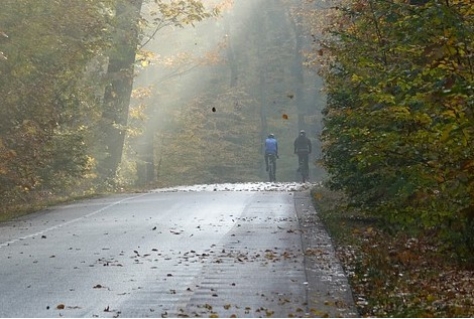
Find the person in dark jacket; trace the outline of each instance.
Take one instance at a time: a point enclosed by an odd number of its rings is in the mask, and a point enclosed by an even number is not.
[[[300,164],[301,162],[306,172],[309,172],[309,154],[311,154],[312,150],[312,145],[310,139],[306,137],[306,134],[304,130],[299,131],[299,136],[295,139],[294,144],[294,153],[298,155],[298,173],[300,170]]]

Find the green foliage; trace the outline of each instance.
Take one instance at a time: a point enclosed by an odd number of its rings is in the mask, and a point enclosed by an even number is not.
[[[322,71],[327,83],[328,103],[325,112],[325,130],[322,138],[324,145],[324,162],[331,176],[329,186],[346,192],[355,206],[371,210],[394,222],[420,224],[427,228],[436,228],[448,235],[455,232],[467,233],[471,231],[468,221],[474,216],[471,212],[474,205],[474,161],[474,149],[471,142],[474,131],[473,97],[474,71],[472,57],[473,50],[474,12],[470,1],[431,1],[419,7],[400,2],[372,1],[344,1],[334,15],[328,35],[321,44],[325,67]]]

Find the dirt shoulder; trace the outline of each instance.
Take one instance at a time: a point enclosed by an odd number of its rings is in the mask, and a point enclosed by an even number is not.
[[[307,280],[307,291],[308,315],[315,317],[358,317],[351,290],[347,278],[339,261],[336,256],[332,241],[320,219],[313,205],[309,191],[295,192],[294,197],[295,206],[299,221],[302,234],[302,239],[303,249],[305,253],[305,265]]]

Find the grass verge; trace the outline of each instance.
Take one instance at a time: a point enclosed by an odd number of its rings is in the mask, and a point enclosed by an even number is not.
[[[99,191],[92,189],[88,191],[66,191],[61,194],[55,194],[51,192],[31,192],[20,197],[14,202],[4,203],[0,210],[0,223],[7,221],[42,210],[44,210],[60,204],[70,203],[81,200],[102,197],[110,196],[114,194],[125,193],[137,193],[146,191],[149,189],[126,188],[121,188],[115,191],[110,190],[108,191]]]
[[[378,220],[355,211],[351,211],[345,208],[343,195],[328,190],[323,187],[316,187],[311,191],[316,209],[332,238],[339,258],[345,270],[351,285],[356,305],[361,316],[370,317],[474,317],[474,271],[462,267],[444,254],[437,243],[429,233],[415,235],[402,231],[388,233]]]

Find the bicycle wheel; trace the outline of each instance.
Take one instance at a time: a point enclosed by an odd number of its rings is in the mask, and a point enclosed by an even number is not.
[[[273,168],[272,171],[273,175],[272,176],[272,181],[275,182],[276,180],[276,159],[274,159],[272,163]]]
[[[304,183],[305,182],[304,175],[304,168],[303,161],[299,161],[298,171],[302,178],[302,182]]]
[[[302,171],[301,176],[302,174],[302,183],[305,183],[307,178],[307,174],[306,173]]]
[[[304,160],[303,160],[299,162],[299,171],[301,175],[301,182],[304,183],[307,181],[309,173],[307,168],[306,167]]]
[[[276,165],[275,156],[274,158],[273,156],[269,158],[269,180],[270,182],[274,182],[276,179]]]

